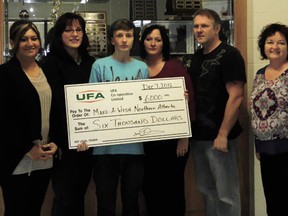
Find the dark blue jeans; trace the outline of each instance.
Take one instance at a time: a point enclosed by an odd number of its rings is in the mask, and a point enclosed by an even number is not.
[[[145,157],[145,169],[143,187],[143,193],[145,197],[146,210],[148,216],[167,216],[165,215],[181,216],[185,216],[185,206],[186,202],[185,197],[185,169],[189,154],[189,153],[182,157],[177,157],[176,152],[178,139],[172,139],[170,140],[163,140],[148,142],[144,143]]]
[[[228,152],[221,152],[212,148],[213,144],[213,141],[200,141],[192,140],[191,147],[193,155],[196,178],[197,185],[199,189],[203,194],[205,198],[205,205],[206,216],[241,216],[240,186],[238,170],[237,155],[237,144],[235,140],[229,140],[228,147]]]
[[[97,205],[97,216],[116,216],[116,204],[118,183],[120,179],[120,186],[122,205],[122,216],[139,216],[139,194],[141,190],[142,183],[144,172],[144,155],[94,155],[94,174],[93,174],[96,187]]]
[[[75,150],[71,150],[64,153],[61,160],[55,159],[54,162],[54,166],[52,174],[52,185],[54,192],[53,204],[52,208],[52,212],[51,216],[84,216],[85,202],[85,196],[88,185],[91,179],[92,173],[92,158],[91,151],[82,152],[78,152]]]

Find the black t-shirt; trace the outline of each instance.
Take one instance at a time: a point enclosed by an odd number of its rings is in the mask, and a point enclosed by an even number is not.
[[[193,138],[200,140],[213,140],[216,138],[223,119],[226,103],[228,99],[228,94],[226,88],[226,83],[233,81],[241,81],[246,82],[245,67],[244,59],[242,57],[239,51],[234,47],[222,42],[218,47],[208,54],[203,55],[203,49],[198,50],[192,57],[190,67],[187,69],[192,78],[196,103],[196,120],[192,128]],[[231,131],[228,138],[233,139],[237,137],[241,133],[242,129],[238,121],[237,121]]]

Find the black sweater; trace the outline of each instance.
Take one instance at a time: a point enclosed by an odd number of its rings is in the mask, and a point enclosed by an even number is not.
[[[11,175],[18,164],[23,157],[33,146],[33,140],[42,139],[41,134],[41,113],[40,100],[37,92],[33,85],[22,69],[20,63],[16,57],[12,57],[12,59],[0,66],[0,78],[1,99],[2,99],[0,107],[1,123],[2,124],[0,132],[1,141],[0,162],[0,168],[1,182],[9,175]],[[52,88],[52,104],[50,118],[55,109],[54,104],[54,91]]]
[[[72,156],[78,153],[74,151],[68,151],[68,139],[67,130],[66,113],[65,102],[64,85],[69,84],[73,84],[88,83],[90,75],[92,65],[96,59],[87,53],[82,56],[82,62],[78,65],[68,53],[64,49],[60,52],[58,49],[57,52],[50,52],[47,57],[45,57],[43,61],[42,66],[45,70],[47,72],[46,76],[51,83],[52,87],[56,89],[57,93],[57,107],[59,108],[58,117],[51,119],[51,127],[55,136],[56,141],[58,145],[61,149],[64,155],[74,157]],[[88,150],[86,154],[88,154]]]

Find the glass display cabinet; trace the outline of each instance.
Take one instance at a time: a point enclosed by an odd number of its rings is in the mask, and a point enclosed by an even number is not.
[[[79,12],[84,17],[87,22],[87,29],[90,45],[89,51],[93,56],[98,57],[105,56],[108,50],[107,46],[107,30],[110,22],[119,18],[128,18],[133,20],[139,31],[147,23],[157,23],[167,27],[171,45],[171,53],[177,55],[193,54],[194,50],[197,46],[194,41],[192,30],[192,17],[196,10],[200,8],[210,8],[216,10],[222,18],[223,22],[221,35],[222,39],[233,45],[234,43],[234,37],[233,32],[234,28],[233,11],[233,0],[168,0],[164,1],[148,0],[53,0],[4,0],[4,49],[4,60],[6,61],[10,56],[9,52],[10,48],[9,41],[9,28],[16,19],[30,19],[35,22],[39,29],[41,34],[41,38],[44,46],[46,36],[50,28],[52,27],[55,20],[61,13],[69,11]],[[137,43],[132,50],[132,55],[137,55],[138,50]]]

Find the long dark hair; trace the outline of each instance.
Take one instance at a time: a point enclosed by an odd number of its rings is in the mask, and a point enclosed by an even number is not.
[[[86,23],[83,17],[76,13],[68,12],[60,16],[57,20],[53,28],[53,35],[51,36],[50,51],[51,53],[56,52],[63,52],[64,47],[62,39],[62,34],[65,30],[67,25],[71,25],[74,20],[77,20],[81,26],[83,34],[83,37],[82,42],[79,48],[78,49],[78,53],[81,57],[82,56],[88,53],[87,49],[89,45],[89,42],[88,37],[86,31]]]

